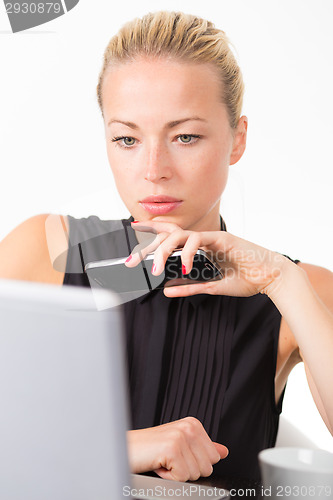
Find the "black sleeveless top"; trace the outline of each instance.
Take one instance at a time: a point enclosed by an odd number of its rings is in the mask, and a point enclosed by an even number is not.
[[[181,298],[166,298],[161,290],[154,290],[123,304],[127,341],[129,381],[133,429],[150,427],[189,416],[198,418],[212,440],[226,445],[229,450],[229,456],[214,466],[213,477],[236,477],[260,480],[260,475],[257,456],[261,450],[275,445],[283,394],[276,406],[274,385],[281,314],[271,300],[265,295],[259,294],[249,297],[214,296],[204,294]],[[127,256],[138,242],[130,223],[133,219],[118,221],[104,221],[95,216],[79,219],[69,216],[69,244],[64,285],[90,286],[89,280],[84,271],[84,265],[92,261]],[[221,230],[227,229],[221,217]]]

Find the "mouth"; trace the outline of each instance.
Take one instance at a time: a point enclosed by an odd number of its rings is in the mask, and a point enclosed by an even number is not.
[[[180,200],[173,197],[160,195],[154,195],[147,197],[139,202],[144,209],[146,211],[152,214],[158,215],[162,215],[174,210],[183,203],[183,200]]]

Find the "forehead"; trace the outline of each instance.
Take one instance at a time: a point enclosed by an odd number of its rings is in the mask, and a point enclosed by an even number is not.
[[[215,67],[208,63],[194,63],[178,61],[172,59],[142,58],[126,63],[116,64],[108,69],[104,77],[102,92],[103,109],[105,121],[115,114],[122,114],[126,120],[133,113],[136,119],[147,119],[152,115],[156,121],[159,115],[166,121],[175,119],[175,115],[179,116],[183,114],[202,115],[206,118],[211,117],[217,113],[226,115],[226,110],[221,98],[222,94],[222,85]],[[134,116],[130,117],[134,122]]]

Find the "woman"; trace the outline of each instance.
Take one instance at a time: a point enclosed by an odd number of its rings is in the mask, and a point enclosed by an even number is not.
[[[102,221],[94,216],[85,219],[41,215],[25,221],[1,242],[1,277],[84,286],[91,286],[82,268],[88,261],[127,255],[127,267],[135,267],[146,252],[155,250],[152,274],[161,275],[167,258],[174,249],[181,247],[184,275],[191,271],[194,254],[199,247],[212,254],[224,271],[226,277],[219,282],[171,287],[162,291],[155,290],[124,304],[126,327],[133,427],[128,436],[131,466],[134,472],[155,471],[163,478],[186,480],[210,475],[214,469],[214,475],[259,478],[257,455],[260,450],[274,445],[286,381],[291,370],[300,360],[305,363],[309,384],[316,404],[329,430],[333,430],[332,359],[333,352],[332,273],[325,269],[296,261],[228,233],[219,211],[219,203],[227,181],[229,165],[235,164],[242,156],[246,146],[247,118],[241,115],[243,88],[242,76],[224,33],[205,20],[180,13],[158,12],[126,24],[107,46],[97,91],[105,126],[108,157],[118,190],[131,215],[125,221]],[[150,230],[156,237],[147,244],[143,235]]]

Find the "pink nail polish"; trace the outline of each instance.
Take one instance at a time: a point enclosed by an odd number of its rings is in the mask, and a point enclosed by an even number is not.
[[[130,255],[126,260],[125,262],[127,263],[128,262],[132,259],[132,255]]]
[[[156,269],[156,265],[154,264],[153,263],[152,269],[152,273],[155,273]]]
[[[182,274],[185,275],[187,274],[185,265],[183,263],[182,265]]]

